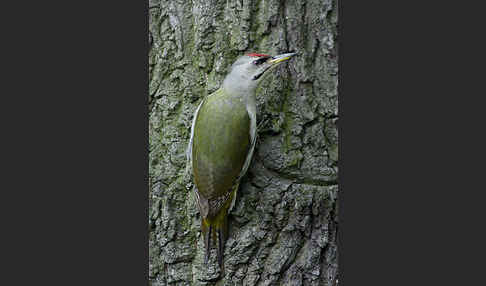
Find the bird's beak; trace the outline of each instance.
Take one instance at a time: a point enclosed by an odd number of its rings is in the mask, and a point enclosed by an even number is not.
[[[275,56],[274,56],[267,60],[263,66],[259,69],[259,73],[251,78],[254,80],[261,80],[263,75],[265,74],[269,74],[269,71],[274,69],[275,68],[281,63],[288,60],[294,56],[298,54],[296,53],[287,53]]]
[[[272,66],[282,62],[288,60],[292,57],[296,55],[298,53],[285,53],[280,55],[274,56],[268,61]]]

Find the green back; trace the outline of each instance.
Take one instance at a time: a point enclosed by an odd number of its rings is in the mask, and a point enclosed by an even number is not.
[[[244,165],[250,145],[250,119],[247,112],[245,104],[237,97],[230,97],[226,95],[224,91],[220,89],[213,94],[206,98],[199,111],[195,122],[192,151],[193,168],[195,183],[198,189],[200,195],[208,199],[219,197],[230,191]]]

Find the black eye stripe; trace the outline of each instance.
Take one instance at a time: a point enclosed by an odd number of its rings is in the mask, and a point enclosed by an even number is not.
[[[258,59],[252,62],[254,63],[252,64],[259,65],[265,62],[270,58],[268,57],[263,57]]]

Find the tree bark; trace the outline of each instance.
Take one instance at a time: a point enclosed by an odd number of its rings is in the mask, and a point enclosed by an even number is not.
[[[338,65],[337,42],[337,0],[192,0],[161,1],[151,0],[149,12],[149,212],[149,277],[151,285],[336,285],[338,270],[337,251],[338,203],[338,158],[337,105]],[[251,52],[277,54],[296,50],[300,55],[281,65],[267,77],[257,91],[257,119],[259,123],[258,140],[252,163],[247,174],[241,183],[235,206],[229,216],[229,235],[224,252],[225,274],[221,275],[214,247],[209,265],[204,265],[204,247],[200,229],[200,218],[192,189],[192,177],[185,174],[185,152],[189,138],[193,114],[201,99],[218,89],[234,60],[240,55]]]

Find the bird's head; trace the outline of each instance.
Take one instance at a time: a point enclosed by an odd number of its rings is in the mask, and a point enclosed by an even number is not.
[[[264,54],[251,53],[238,58],[232,66],[230,71],[223,83],[223,87],[226,88],[237,91],[253,91],[265,76],[269,74],[274,68],[297,54],[298,53],[288,53],[272,56]]]

